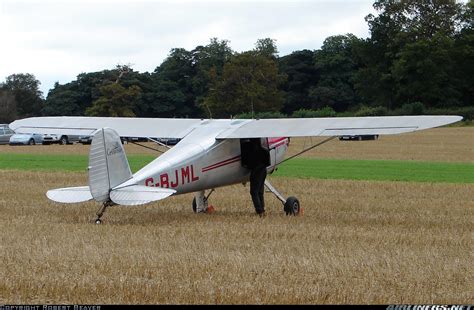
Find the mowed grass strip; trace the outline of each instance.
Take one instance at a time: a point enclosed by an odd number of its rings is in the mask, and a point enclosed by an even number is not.
[[[88,162],[88,155],[79,155],[41,154],[23,154],[7,153],[5,154],[0,154],[0,169],[32,170],[57,171],[65,171],[74,172],[87,170]],[[132,155],[127,157],[132,171],[137,171],[155,158],[154,156],[144,155]]]
[[[275,174],[276,176],[306,178],[329,179],[364,180],[389,181],[425,182],[462,183],[474,183],[474,164],[468,163],[450,163],[430,162],[408,161],[384,160],[342,160],[320,159],[296,158],[284,163],[280,166]]]
[[[382,160],[360,160],[296,158],[286,162],[279,167],[273,176],[303,178],[326,179],[363,180],[388,181],[463,183],[474,183],[474,163],[452,163]],[[88,163],[87,155],[25,154],[0,154],[0,169],[35,170],[60,171],[85,171]],[[137,171],[156,157],[148,155],[129,155],[128,158],[132,171]]]

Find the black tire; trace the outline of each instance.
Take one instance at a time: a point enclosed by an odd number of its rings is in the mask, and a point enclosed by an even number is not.
[[[28,145],[35,145],[35,143],[34,139],[30,139],[28,142]]]
[[[300,212],[300,204],[297,198],[295,197],[288,197],[284,205],[284,210],[287,216],[288,215],[298,215]]]
[[[197,208],[196,199],[194,196],[192,203],[192,208],[194,213],[197,213]],[[205,204],[207,201],[207,200],[205,197],[204,200]]]
[[[68,143],[68,137],[66,136],[61,136],[60,140],[60,144],[63,145],[69,144]]]

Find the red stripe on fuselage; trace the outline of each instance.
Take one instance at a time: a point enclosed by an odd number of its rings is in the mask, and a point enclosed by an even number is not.
[[[241,156],[239,154],[238,156],[222,161],[206,167],[202,168],[202,172],[210,171],[211,170],[227,165],[235,162],[240,161]]]
[[[241,157],[240,155],[237,156],[211,165],[210,165],[206,167],[202,168],[202,172],[205,172],[218,168],[234,163],[240,161]],[[288,139],[287,137],[281,137],[279,138],[268,138],[269,145],[270,148],[274,148],[278,147],[287,143]]]
[[[270,148],[275,148],[284,144],[285,144],[288,138],[284,137],[280,137],[282,138],[268,138],[269,149]]]

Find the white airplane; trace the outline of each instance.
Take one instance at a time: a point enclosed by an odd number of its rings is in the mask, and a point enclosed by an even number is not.
[[[15,121],[8,126],[16,132],[67,135],[93,135],[89,156],[89,186],[72,187],[49,190],[46,195],[50,200],[63,203],[78,203],[93,200],[103,204],[97,213],[96,223],[101,224],[101,218],[107,207],[114,205],[123,205],[127,206],[140,205],[160,200],[173,195],[196,192],[193,206],[194,212],[207,212],[209,194],[217,187],[248,182],[250,173],[241,163],[253,154],[247,154],[241,146],[245,139],[260,138],[264,145],[268,146],[271,162],[267,169],[270,174],[285,160],[285,154],[289,145],[289,137],[326,136],[327,140],[301,151],[298,155],[338,136],[355,135],[380,135],[399,134],[441,126],[459,121],[463,118],[459,116],[395,116],[391,117],[366,117],[244,120],[236,119],[192,119],[146,118],[70,117],[43,117],[29,118]],[[179,138],[180,142],[134,174],[131,172],[120,137],[143,137],[160,144],[154,137],[167,138]],[[286,214],[298,214],[300,210],[299,201],[294,197],[285,198],[266,180],[265,185],[282,203]],[[212,190],[206,197],[206,190]]]

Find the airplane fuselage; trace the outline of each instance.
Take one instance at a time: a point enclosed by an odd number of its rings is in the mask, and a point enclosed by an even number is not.
[[[176,190],[175,195],[205,190],[233,184],[244,183],[249,180],[250,170],[242,166],[241,157],[242,156],[240,139],[215,139],[229,124],[211,122],[196,128],[175,146],[133,175],[132,179],[125,183],[130,184],[137,184],[152,187],[170,188]],[[289,142],[289,138],[268,138],[271,165],[266,168],[271,173],[284,158]]]

